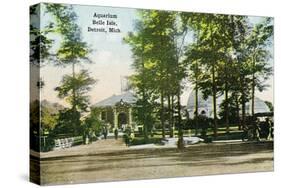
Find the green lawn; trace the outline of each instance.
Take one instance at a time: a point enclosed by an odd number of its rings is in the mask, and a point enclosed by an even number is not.
[[[145,141],[144,137],[136,137],[131,141],[130,145],[135,145],[150,144],[161,144],[162,137],[156,136],[158,137],[151,137],[146,140]]]
[[[226,131],[226,127],[219,127],[217,130],[217,136],[215,139],[213,136],[213,130],[212,128],[208,128],[207,133],[207,137],[212,140],[234,140],[241,139],[241,135],[243,131],[238,129],[238,126],[234,125],[233,125],[229,127],[229,132],[227,135]],[[142,135],[137,136],[133,139],[132,144],[133,145],[145,144],[154,143],[160,143],[162,136],[162,132],[161,130],[157,130],[153,132],[153,137],[150,137],[145,143],[145,141]],[[184,136],[195,136],[195,129],[190,129],[188,130],[184,130]],[[174,130],[174,134],[176,138],[178,134],[178,130]],[[201,133],[201,129],[198,129],[198,135],[200,138]],[[168,139],[169,135],[169,131],[166,131],[166,136]]]

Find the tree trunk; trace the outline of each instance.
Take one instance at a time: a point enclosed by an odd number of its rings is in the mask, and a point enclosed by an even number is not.
[[[172,125],[171,122],[172,124],[171,110],[172,112],[171,107],[171,96],[169,95],[167,96],[168,100],[168,110],[169,124],[169,135],[171,139],[173,136]]]
[[[197,137],[198,133],[198,88],[196,83],[195,90],[195,134]]]
[[[228,96],[228,89],[226,89],[225,92],[225,101],[226,101],[225,105],[226,119],[225,123],[226,125],[226,132],[229,133],[229,104],[228,99],[229,101]]]
[[[143,105],[142,109],[143,107],[143,112],[142,116],[143,120],[144,136],[145,141],[149,140],[148,139],[148,129],[146,120],[146,116],[145,111],[146,107],[145,103],[146,103],[145,99],[145,95],[143,91],[143,97],[142,95],[143,99]]]
[[[180,85],[177,93],[177,103],[178,119],[178,130],[179,128],[178,135],[179,135],[178,142],[178,147],[179,149],[183,149],[184,148],[183,137],[183,128],[181,120],[181,105],[180,100],[181,102],[180,95]]]
[[[175,123],[174,118],[174,96],[172,93],[171,100],[171,118],[172,132],[173,138],[174,136],[174,132],[175,125],[174,121]]]
[[[242,91],[241,95],[242,94],[241,98],[242,96],[242,128],[244,129],[246,126],[246,120],[245,122],[246,114],[246,108],[245,110],[246,106],[245,102],[246,104],[245,94],[243,90]]]
[[[76,101],[76,91],[75,84],[72,89],[73,101],[73,102],[72,106],[73,104],[72,108],[75,112],[76,110],[76,104],[77,106]],[[75,64],[73,61],[72,66],[72,76],[74,80],[75,78]]]
[[[197,137],[198,133],[198,62],[196,62],[196,66],[195,81],[195,115],[194,113],[195,117],[195,134]]]
[[[255,66],[255,57],[253,54],[252,61],[252,67],[253,65],[252,69],[253,73],[252,71],[252,86],[251,91],[252,89],[251,96],[252,101],[251,106],[251,113],[252,117],[254,116],[255,112],[255,70],[254,72]]]
[[[252,91],[251,96],[252,100],[251,107],[251,115],[254,116],[255,112],[255,87],[253,83],[252,85]]]
[[[252,89],[251,94],[251,100],[252,98],[251,107],[251,112],[252,118],[254,116],[255,112],[255,83],[254,78],[255,80],[255,76],[253,73],[252,78],[252,86],[251,91]]]
[[[164,115],[164,100],[163,91],[161,91],[161,97],[160,95],[161,100],[160,98],[161,102],[161,118],[160,116],[161,121],[162,133],[162,138],[165,138],[165,130]]]
[[[228,89],[229,91],[228,86],[228,80],[229,80],[228,76],[229,72],[228,71],[228,67],[226,66],[230,66],[226,63],[229,61],[226,61],[224,65],[225,71],[224,75],[225,73],[225,114],[226,112],[225,116],[226,132],[228,135],[229,131],[229,104],[228,91],[229,93]],[[227,53],[226,50],[225,53]]]
[[[212,65],[212,84],[213,100],[213,114],[214,112],[213,116],[214,120],[213,119],[214,123],[214,128],[213,126],[214,136],[216,139],[217,135],[217,107],[216,100],[217,88],[215,78],[215,65]]]
[[[241,125],[240,116],[240,112],[239,108],[240,110],[239,105],[239,101],[237,95],[235,101],[236,104],[236,108],[237,112],[236,110],[237,115],[236,115],[238,118],[238,129],[241,130]]]
[[[147,102],[146,99],[145,88],[146,86],[144,81],[142,81],[143,85],[142,86],[142,97],[143,105],[142,103],[143,112],[142,116],[143,120],[144,135],[145,143],[148,139],[148,129],[147,125],[148,127],[146,120],[146,113],[145,115],[146,103]],[[143,54],[141,56],[142,73],[144,78],[145,78],[145,73],[144,60],[143,53],[141,53]],[[144,48],[143,39],[142,41],[142,50],[143,51],[141,52],[144,52]]]

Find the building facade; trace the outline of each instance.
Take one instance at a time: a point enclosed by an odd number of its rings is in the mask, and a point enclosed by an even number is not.
[[[123,130],[127,127],[135,128],[135,124],[133,118],[132,111],[136,101],[136,99],[132,93],[130,92],[126,92],[119,95],[113,95],[93,105],[93,108],[99,109],[99,119],[110,125],[110,128],[115,129]]]

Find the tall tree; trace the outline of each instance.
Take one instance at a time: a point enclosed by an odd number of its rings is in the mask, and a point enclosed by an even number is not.
[[[267,80],[272,73],[272,68],[268,63],[268,61],[271,56],[268,46],[271,45],[273,30],[272,19],[270,18],[266,18],[265,20],[260,23],[254,25],[254,26],[249,35],[247,43],[248,45],[248,61],[250,62],[251,66],[251,115],[253,116],[255,112],[255,92],[256,88],[262,91],[265,89],[266,85],[263,84],[265,80]]]
[[[87,95],[92,86],[96,81],[95,79],[91,78],[89,72],[85,70],[80,70],[78,73],[75,66],[84,63],[92,63],[89,57],[89,55],[92,51],[88,44],[82,40],[81,31],[77,23],[77,16],[72,6],[59,4],[46,4],[45,11],[49,14],[54,18],[54,22],[51,22],[54,28],[55,33],[60,37],[58,49],[55,49],[55,58],[53,62],[58,66],[65,67],[71,65],[72,73],[71,75],[64,75],[61,82],[61,85],[55,88],[58,93],[58,97],[65,100],[70,104],[71,108],[61,111],[59,118],[60,126],[63,131],[65,126],[70,131],[74,131],[73,134],[75,135],[83,133],[81,126],[81,113],[88,111],[89,103],[89,98]],[[55,130],[59,132],[59,129]]]
[[[55,130],[56,134],[60,132],[59,130],[76,135],[83,133],[81,125],[81,113],[89,111],[90,98],[87,94],[91,89],[96,80],[90,77],[89,73],[85,70],[81,70],[74,78],[72,75],[64,75],[60,85],[54,89],[58,92],[58,97],[65,100],[73,107],[70,109],[66,109],[60,112],[59,117],[59,122],[58,129]],[[75,96],[72,92],[75,86]]]
[[[81,33],[81,29],[79,27],[76,22],[77,20],[77,16],[73,9],[73,7],[59,4],[46,4],[46,10],[53,15],[55,21],[54,25],[56,32],[61,35],[62,41],[56,53],[56,59],[57,65],[63,66],[72,65],[72,76],[75,81],[76,74],[75,65],[84,62],[90,63],[93,62],[89,59],[88,55],[91,51],[87,43],[82,41]],[[77,93],[77,89],[75,84],[73,84],[71,89],[72,91],[72,110],[76,110],[78,104],[80,99]],[[80,73],[83,74],[83,71]]]
[[[232,100],[237,99],[237,91],[236,93],[237,85],[237,79],[238,81],[237,72],[237,68],[235,62],[235,50],[237,47],[237,43],[241,37],[243,37],[245,32],[245,28],[247,23],[247,17],[242,16],[224,15],[222,25],[222,39],[226,42],[223,48],[224,54],[221,59],[222,63],[221,69],[219,69],[219,73],[221,81],[222,87],[222,91],[224,94],[223,108],[225,124],[226,128],[226,132],[229,133],[229,117],[231,112],[230,109],[230,105],[232,105]],[[236,107],[238,110],[239,108],[237,105]]]
[[[213,108],[214,136],[218,135],[217,134],[217,97],[219,94],[219,90],[220,84],[218,78],[218,70],[220,67],[220,63],[224,54],[224,48],[225,42],[221,36],[223,29],[224,17],[220,15],[199,15],[192,17],[188,23],[196,30],[200,30],[195,48],[191,49],[190,54],[196,54],[196,57],[200,57],[200,61],[205,66],[204,74],[202,78],[198,84],[206,99],[211,94],[213,101]]]
[[[247,38],[249,31],[249,21],[247,17],[237,16],[235,16],[235,19],[239,20],[240,19],[235,26],[234,36],[232,41],[233,51],[232,56],[233,56],[232,60],[233,70],[231,74],[233,82],[231,84],[231,96],[236,99],[235,100],[236,102],[237,116],[240,117],[240,103],[241,105],[242,117],[241,122],[243,129],[246,125],[246,103],[249,101],[250,97],[249,92],[250,94],[250,88],[249,84],[250,82],[249,77],[250,71],[250,67],[247,60]],[[239,122],[239,129],[241,129],[241,126]]]
[[[195,104],[193,113],[195,121],[195,135],[197,135],[199,126],[198,118],[199,112],[198,114],[199,108],[199,83],[202,79],[203,66],[202,59],[199,52],[197,54],[195,49],[199,47],[199,39],[201,28],[201,22],[202,16],[198,14],[194,13],[187,13],[183,12],[182,14],[181,12],[181,18],[183,25],[186,25],[193,33],[193,43],[190,43],[185,49],[185,56],[184,61],[186,65],[188,72],[188,79],[193,85],[193,89],[195,92],[194,101],[195,99]]]
[[[234,50],[237,45],[237,39],[243,30],[245,19],[240,16],[216,15],[209,15],[195,14],[184,20],[193,30],[196,35],[196,43],[187,48],[186,61],[201,61],[200,65],[203,66],[203,74],[198,82],[197,67],[197,62],[195,65],[190,64],[191,77],[196,89],[200,88],[206,98],[211,94],[213,101],[214,134],[216,137],[217,117],[217,103],[216,98],[220,95],[224,94],[224,98],[225,124],[227,128],[227,133],[229,130],[229,113],[230,95],[234,89],[235,81],[234,81],[237,77],[235,70],[236,68],[234,62]]]
[[[135,83],[141,83],[137,88],[143,93],[141,98],[144,99],[145,93],[150,92],[154,97],[159,99],[160,105],[160,119],[162,130],[162,137],[165,138],[165,121],[168,120],[170,127],[170,136],[174,135],[172,126],[174,110],[174,106],[177,106],[178,116],[178,127],[180,127],[181,109],[180,99],[181,89],[181,80],[183,79],[184,69],[182,65],[180,64],[184,40],[181,36],[185,36],[181,29],[179,31],[178,18],[177,13],[164,11],[140,11],[140,19],[135,33],[128,36],[126,41],[132,48],[135,60],[134,67],[137,73],[134,77],[135,79]],[[174,99],[176,95],[177,101],[177,105],[174,105]],[[168,107],[165,106],[166,102],[168,103]]]
[[[133,67],[136,73],[129,78],[130,84],[135,91],[138,99],[137,104],[136,116],[138,121],[143,124],[144,130],[144,137],[146,141],[148,138],[148,130],[152,127],[151,123],[154,121],[148,121],[152,119],[152,115],[153,109],[151,104],[154,102],[153,92],[154,94],[154,88],[152,85],[152,74],[156,74],[153,70],[154,65],[148,57],[150,53],[151,43],[150,45],[149,30],[146,28],[144,23],[140,21],[136,21],[135,28],[135,32],[131,32],[124,38],[124,42],[130,45],[133,55],[134,60]],[[140,11],[140,17],[142,14]]]
[[[70,103],[72,107],[75,106],[75,110],[79,110],[79,111],[83,112],[88,110],[89,102],[89,97],[87,94],[91,89],[92,85],[96,83],[96,80],[95,80],[90,76],[88,71],[86,70],[82,70],[78,73],[77,73],[75,77],[68,75],[64,75],[62,80],[61,82],[61,86],[56,87],[55,90],[59,92],[58,93],[59,98],[65,99],[68,103]],[[75,86],[75,95],[72,94],[72,91]]]
[[[53,32],[53,24],[51,23],[43,27],[40,23],[40,18],[41,14],[42,14],[40,5],[36,6],[31,6],[30,9],[30,62],[34,65],[39,66],[43,66],[45,62],[51,58],[52,56],[50,49],[52,46],[54,41],[48,37],[49,33]]]
[[[139,81],[140,84],[138,88],[141,92],[142,99],[144,104],[146,103],[147,99],[146,93],[150,90],[155,96],[159,96],[160,104],[160,119],[162,130],[162,137],[165,138],[165,112],[164,101],[167,96],[167,92],[170,88],[169,89],[168,74],[168,61],[173,57],[171,54],[172,44],[172,40],[170,36],[171,31],[169,29],[172,23],[173,25],[174,18],[172,14],[168,12],[162,11],[140,11],[140,20],[136,28],[136,32],[134,35],[130,34],[127,39],[127,43],[131,45],[134,56],[135,62],[134,67],[137,73],[135,77],[135,82]]]

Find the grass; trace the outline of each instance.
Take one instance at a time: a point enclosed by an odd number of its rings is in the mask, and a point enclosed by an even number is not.
[[[238,126],[236,125],[231,125],[229,128],[229,132],[227,135],[226,130],[228,128],[224,127],[218,127],[217,132],[217,137],[214,139],[217,140],[240,140],[242,136],[242,131],[238,129]],[[157,130],[153,132],[154,134],[154,136],[145,141],[142,135],[139,135],[134,138],[132,142],[132,145],[148,144],[152,143],[156,144],[160,144],[161,142],[162,136],[162,132],[161,130]],[[208,128],[206,136],[209,141],[209,142],[213,140],[214,140],[213,130],[212,128]],[[195,136],[195,129],[189,129],[187,130],[183,130],[184,136]],[[198,129],[198,135],[196,136],[200,137],[201,133],[201,129]],[[178,132],[178,130],[174,130],[174,134],[177,138]],[[168,139],[169,135],[169,133],[167,130],[166,132],[166,136]]]
[[[186,130],[183,130],[185,136],[194,136],[195,134],[195,129],[190,129]],[[242,131],[238,129],[238,126],[230,126],[229,129],[230,134],[232,132],[240,132]],[[224,134],[226,131],[226,127],[220,127],[218,128],[217,129],[217,133],[220,134]],[[154,132],[154,137],[157,136],[162,135],[162,131],[161,130],[157,130],[155,131]],[[207,135],[211,135],[213,134],[213,130],[212,128],[208,128],[207,133]],[[174,130],[174,134],[176,135],[178,134],[178,130]],[[201,130],[201,129],[198,129],[198,133],[200,136]],[[169,134],[169,133],[167,130],[166,133],[167,137]]]
[[[150,144],[161,144],[161,142],[162,138],[160,137],[151,137],[146,140],[145,141],[144,137],[136,137],[131,141],[130,145],[135,145]]]

